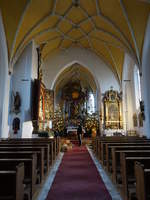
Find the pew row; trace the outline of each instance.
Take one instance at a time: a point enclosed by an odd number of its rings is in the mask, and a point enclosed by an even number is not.
[[[22,192],[23,198],[19,198],[19,200],[28,200],[32,199],[37,190],[37,188],[39,188],[38,184],[43,184],[48,173],[54,161],[60,150],[60,139],[58,138],[51,139],[47,138],[36,138],[31,139],[8,139],[0,140],[0,170],[4,172],[5,171],[15,171],[14,168],[21,163],[23,163],[24,167],[24,174],[23,183],[24,191]],[[0,196],[0,199],[8,199],[6,194],[2,194],[2,198]],[[3,175],[1,180],[0,178],[0,184],[2,184],[4,175]],[[11,179],[12,177],[7,172],[7,176]],[[12,200],[13,199],[16,200],[17,196],[13,196]]]
[[[143,164],[143,161],[142,163],[137,161],[135,163],[135,169],[136,185],[136,194],[137,200],[149,200],[150,198],[150,192],[149,188],[150,182],[150,162],[148,163]]]
[[[17,165],[16,166],[11,168],[11,170],[0,170],[0,200],[6,200],[4,199],[15,200],[23,200],[24,198],[24,186],[23,182],[24,178],[24,165],[25,164],[21,163]]]
[[[93,139],[93,150],[97,157],[99,161],[100,161],[104,168],[110,176],[115,184],[117,184],[118,189],[119,189],[124,200],[142,200],[137,198],[138,194],[136,194],[136,180],[134,162],[139,161],[145,165],[147,166],[150,161],[150,140],[146,139],[147,138],[133,137],[122,137],[118,136],[116,137],[110,137],[96,138],[95,141]],[[147,190],[147,184],[149,184],[144,179],[146,187],[145,187]],[[148,199],[143,199],[146,200],[150,200]],[[149,169],[146,170],[149,171]]]

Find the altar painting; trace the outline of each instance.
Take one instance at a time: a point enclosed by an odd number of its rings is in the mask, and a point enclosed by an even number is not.
[[[104,110],[103,108],[104,116],[104,121],[103,119],[104,125],[104,129],[122,129],[122,101],[121,94],[118,93],[118,92],[111,89],[112,90],[107,91],[104,95],[103,102]]]

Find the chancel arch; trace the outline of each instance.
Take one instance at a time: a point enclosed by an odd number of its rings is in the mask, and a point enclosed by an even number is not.
[[[61,108],[63,113],[62,112],[65,122],[66,125],[77,125],[77,122],[79,119],[83,121],[88,112],[90,114],[95,113],[99,114],[100,99],[98,99],[98,94],[100,97],[100,86],[96,83],[96,79],[86,66],[85,67],[77,62],[74,61],[73,63],[66,67],[63,68],[66,68],[60,72],[54,84],[53,88],[54,92],[55,107],[57,110],[58,104]]]
[[[78,63],[83,66],[87,68],[92,74],[98,87],[102,93],[106,91],[108,89],[113,85],[114,89],[118,90],[120,89],[120,85],[117,79],[112,70],[106,63],[90,50],[82,48],[76,47],[72,47],[67,50],[53,53],[50,54],[44,59],[43,64],[44,65],[43,70],[43,79],[45,84],[47,88],[53,89],[55,82],[57,78],[61,73],[64,69],[75,63]]]
[[[83,66],[92,76],[95,83],[97,89],[95,95],[96,103],[95,105],[98,112],[100,116],[102,93],[105,93],[105,91],[109,90],[112,85],[114,89],[115,90],[120,91],[120,85],[117,78],[113,73],[112,69],[106,63],[90,50],[77,47],[72,47],[65,51],[53,52],[55,53],[50,54],[44,59],[43,64],[43,80],[46,87],[50,89],[54,89],[56,85],[57,81],[61,75],[66,70],[71,66],[77,64]],[[62,82],[66,80],[64,78]]]

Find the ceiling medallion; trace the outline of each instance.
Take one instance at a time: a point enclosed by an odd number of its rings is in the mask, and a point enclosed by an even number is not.
[[[79,7],[79,0],[73,0],[73,4],[75,7]]]

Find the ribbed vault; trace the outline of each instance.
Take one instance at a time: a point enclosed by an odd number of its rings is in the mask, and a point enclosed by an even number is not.
[[[78,46],[82,48],[87,48],[99,55],[107,63],[112,67],[112,71],[118,76],[121,82],[124,56],[124,52],[128,52],[140,66],[141,62],[144,37],[148,16],[150,12],[150,0],[20,0],[0,0],[0,6],[4,23],[8,47],[9,57],[11,62],[16,59],[25,47],[31,40],[35,40],[38,45],[44,45],[42,56],[44,58],[53,51],[63,51],[73,46]]]

